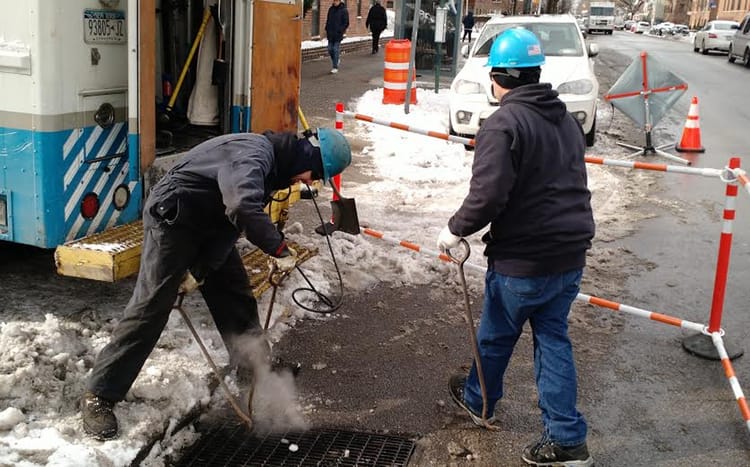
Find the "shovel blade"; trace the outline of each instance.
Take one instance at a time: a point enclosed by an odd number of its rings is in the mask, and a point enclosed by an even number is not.
[[[332,213],[333,221],[339,231],[345,232],[354,235],[356,235],[360,233],[359,221],[354,198],[342,198],[331,202]]]
[[[360,233],[359,221],[354,198],[340,198],[331,202],[332,216],[331,222],[325,223],[319,226],[315,229],[318,234],[323,235],[329,235],[336,231],[340,231],[355,235]]]

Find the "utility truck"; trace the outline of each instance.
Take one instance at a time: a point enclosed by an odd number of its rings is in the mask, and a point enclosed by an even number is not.
[[[302,0],[268,1],[230,0],[17,0],[5,3],[0,22],[0,240],[55,249],[58,273],[111,281],[138,271],[141,234],[139,221],[148,183],[184,152],[210,137],[229,132],[297,130],[301,56]]]
[[[590,2],[588,13],[584,21],[584,28],[587,34],[594,32],[602,32],[605,34],[612,34],[614,29],[615,21],[615,3],[611,2]]]

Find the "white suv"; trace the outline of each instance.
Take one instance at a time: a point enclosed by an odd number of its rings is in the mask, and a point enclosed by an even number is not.
[[[546,63],[541,67],[542,71],[540,81],[550,83],[558,92],[567,109],[583,126],[588,146],[593,146],[595,137],[596,107],[599,85],[594,72],[593,57],[598,54],[598,47],[594,44],[586,45],[575,18],[570,15],[543,15],[539,16],[523,16],[493,17],[486,23],[479,36],[470,49],[464,47],[464,54],[467,58],[466,63],[453,80],[449,97],[449,133],[473,137],[485,119],[498,108],[499,102],[492,94],[489,72],[489,68],[485,66],[492,43],[497,36],[506,29],[521,26],[535,33],[541,43]]]
[[[743,59],[745,67],[750,68],[750,13],[746,14],[735,33],[730,39],[728,54],[728,61],[733,64],[737,58]]]

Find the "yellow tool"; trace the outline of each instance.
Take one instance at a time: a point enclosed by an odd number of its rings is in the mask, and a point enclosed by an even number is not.
[[[211,12],[209,8],[205,8],[201,24],[188,55],[186,62],[183,67],[171,97],[165,110],[166,110],[167,115],[172,111],[185,77],[191,64],[196,51],[205,33],[206,27],[211,17]]]

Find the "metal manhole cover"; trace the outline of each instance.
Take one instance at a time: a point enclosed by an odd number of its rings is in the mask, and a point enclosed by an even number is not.
[[[247,428],[243,425],[234,422],[205,429],[203,435],[182,457],[175,465],[180,466],[317,466],[325,467],[342,466],[394,467],[407,465],[415,447],[414,441],[405,437],[331,429],[316,429],[303,432],[293,432],[270,434],[263,436],[248,432]]]

